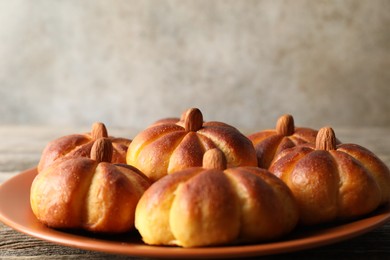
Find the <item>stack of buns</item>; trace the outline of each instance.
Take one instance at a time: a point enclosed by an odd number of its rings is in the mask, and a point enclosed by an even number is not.
[[[279,118],[275,129],[262,130],[247,136],[234,127],[222,122],[207,122],[198,108],[192,108],[183,112],[180,118],[164,118],[153,123],[131,139],[108,137],[106,127],[100,123],[94,124],[91,133],[62,137],[49,143],[44,150],[38,166],[38,173],[32,185],[30,196],[32,209],[38,220],[50,227],[65,229],[80,229],[103,233],[124,233],[136,228],[146,244],[191,247],[226,245],[238,243],[257,243],[281,239],[301,226],[352,220],[372,212],[390,201],[390,170],[377,156],[365,148],[354,144],[342,144],[336,137],[332,128],[326,127],[319,130],[295,126],[292,115],[285,115]]]

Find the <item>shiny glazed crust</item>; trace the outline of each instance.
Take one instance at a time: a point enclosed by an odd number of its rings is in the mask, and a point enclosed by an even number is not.
[[[136,209],[135,225],[142,236],[145,243],[153,245],[177,245],[185,247],[191,247],[237,243],[242,242],[254,242],[265,241],[278,238],[290,232],[295,226],[298,220],[298,210],[291,192],[283,182],[265,170],[254,167],[244,167],[230,168],[226,170],[206,169],[197,167],[178,172],[164,177],[152,185],[141,198]]]
[[[302,144],[307,143],[315,143],[317,131],[309,128],[296,127],[294,133],[291,135],[287,136],[280,134],[275,130],[266,130],[256,133],[249,135],[248,137],[252,142],[255,148],[258,160],[258,167],[268,169],[272,162],[275,156],[283,150],[289,148]]]
[[[94,140],[89,132],[85,134],[74,134],[61,137],[52,141],[47,144],[43,151],[37,168],[39,173],[50,165],[56,160],[63,157],[89,157],[92,146],[95,140]],[[113,148],[112,163],[126,163],[126,153],[131,140],[122,138],[107,137],[112,142]]]
[[[68,229],[83,229],[95,232],[116,233],[127,231],[134,227],[134,214],[136,205],[140,197],[150,184],[147,178],[135,168],[127,165],[115,164],[104,162],[99,163],[87,158],[80,157],[71,159],[63,158],[58,160],[37,175],[32,184],[30,195],[31,208],[39,221],[50,227]]]
[[[256,166],[257,162],[256,153],[250,140],[242,134],[235,128],[226,124],[218,122],[205,122],[200,130],[194,131],[187,131],[183,125],[183,121],[174,122],[177,120],[167,120],[155,124],[138,134],[133,140],[129,147],[127,154],[127,163],[136,167],[146,174],[152,181],[156,181],[166,175],[190,167],[200,167],[202,164],[202,159],[205,151],[216,147],[223,151],[227,159],[228,167],[245,166]]]
[[[292,191],[298,203],[300,210],[300,222],[305,225],[310,225],[341,220],[346,220],[358,217],[371,212],[381,205],[390,202],[390,171],[383,162],[371,152],[361,146],[353,144],[340,144],[333,150],[320,150],[308,145],[287,149],[278,154],[269,170],[284,181]]]

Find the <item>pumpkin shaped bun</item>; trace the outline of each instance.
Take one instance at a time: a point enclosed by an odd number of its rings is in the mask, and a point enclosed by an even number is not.
[[[252,141],[254,146],[256,150],[258,161],[258,167],[268,169],[271,163],[275,156],[281,151],[287,148],[306,143],[315,143],[315,139],[317,134],[317,131],[313,129],[300,127],[295,127],[293,117],[287,114],[280,117],[277,122],[275,129],[269,129],[254,133],[247,137]]]
[[[180,119],[168,119],[160,120],[153,124],[137,135],[129,146],[127,154],[127,164],[132,165],[139,169],[145,174],[154,182],[166,175],[186,168],[200,166],[202,165],[202,159],[205,152],[213,148],[219,148],[226,155],[228,167],[245,166],[257,166],[256,152],[250,140],[235,128],[227,124],[219,122],[203,122],[203,116],[200,110],[196,108],[192,108],[183,113]]]
[[[352,219],[371,212],[390,201],[390,171],[380,159],[367,149],[355,144],[342,144],[336,145],[336,138],[332,128],[326,127],[319,130],[315,145],[303,145],[284,150],[279,154],[269,169],[273,173],[284,181],[291,190],[297,201],[300,211],[300,222],[305,225],[311,225],[335,221]]]
[[[298,220],[298,210],[292,193],[282,181],[266,170],[255,167],[238,167],[226,169],[226,160],[223,152],[216,148],[207,151],[204,155],[203,167],[193,167],[166,176],[151,185],[141,198],[136,209],[135,225],[142,237],[144,242],[151,245],[178,245],[184,247],[195,247],[236,243],[267,241],[279,238],[293,230]]]
[[[55,139],[47,144],[43,151],[37,168],[39,172],[46,168],[56,160],[63,157],[71,157],[76,156],[89,157],[93,143],[99,138],[108,138],[112,143],[113,148],[112,163],[126,163],[126,154],[129,143],[130,144],[131,140],[123,138],[108,137],[106,126],[103,123],[97,122],[92,125],[92,129],[90,133],[80,134],[72,134]]]
[[[150,185],[149,179],[138,170],[131,166],[124,164],[115,164],[109,163],[112,155],[112,144],[107,138],[101,138],[94,142],[91,152],[91,158],[83,157],[66,157],[58,160],[39,173],[35,178],[32,184],[30,194],[30,200],[32,211],[39,221],[52,228],[71,229],[82,229],[94,232],[107,233],[119,233],[127,231],[134,227],[135,209],[139,199],[144,192]]]

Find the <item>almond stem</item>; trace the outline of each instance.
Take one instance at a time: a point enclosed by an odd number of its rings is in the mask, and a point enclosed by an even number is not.
[[[107,138],[98,138],[94,143],[91,149],[91,151],[90,156],[92,160],[94,160],[99,163],[102,162],[111,162],[112,158],[113,148],[111,141]]]
[[[108,137],[107,129],[106,128],[104,124],[100,122],[96,122],[92,125],[91,136],[93,140],[96,140],[100,138],[107,137]]]
[[[330,127],[322,127],[318,132],[316,138],[316,150],[324,150],[328,151],[332,150],[336,150],[336,138],[334,130]]]
[[[220,149],[216,148],[214,148],[206,151],[203,157],[203,168],[209,169],[213,169],[224,170],[227,168],[227,163],[226,158],[222,151]]]
[[[198,108],[191,108],[186,111],[184,118],[184,126],[186,131],[190,131],[195,132],[202,128],[203,124],[203,116],[201,112]]]
[[[294,134],[295,130],[294,120],[292,116],[292,115],[287,114],[282,116],[278,119],[276,126],[276,132],[281,135],[285,136],[289,136],[293,134]]]

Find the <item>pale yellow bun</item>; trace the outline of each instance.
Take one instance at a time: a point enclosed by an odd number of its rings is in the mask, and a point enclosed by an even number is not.
[[[230,244],[243,242],[248,243],[273,240],[287,234],[293,230],[298,220],[298,210],[292,193],[282,181],[267,171],[256,167],[239,167],[226,169],[223,153],[217,149],[213,149],[206,152],[204,166],[187,169],[166,176],[157,181],[144,193],[139,202],[136,209],[135,225],[142,237],[144,242],[151,245],[178,245],[184,247],[193,247]]]

